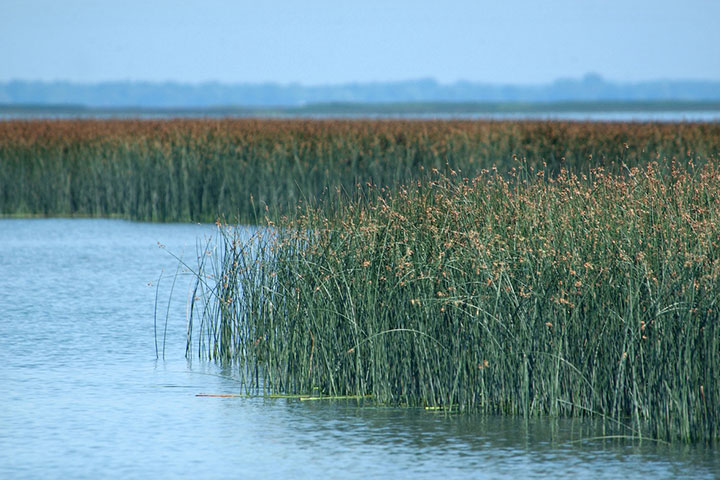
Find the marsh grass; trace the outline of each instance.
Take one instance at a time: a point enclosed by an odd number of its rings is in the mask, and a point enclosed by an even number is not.
[[[720,124],[677,124],[526,122],[172,120],[168,121],[0,121],[0,215],[108,216],[155,221],[215,221],[221,214],[242,223],[267,225],[246,240],[246,229],[219,222],[219,242],[201,247],[189,309],[187,353],[234,365],[247,392],[279,395],[366,396],[385,404],[522,415],[593,416],[626,426],[634,436],[714,442],[720,438],[720,281],[720,172]]]
[[[220,224],[219,246],[213,254],[204,255],[205,268],[199,269],[189,344],[200,356],[235,364],[246,390],[280,394],[308,394],[316,389],[326,396],[371,396],[375,401],[388,404],[519,415],[594,416],[629,428],[633,435],[665,440],[716,441],[720,436],[720,170],[717,158],[707,158],[701,167],[689,162],[650,163],[643,168],[627,167],[614,174],[599,166],[582,175],[563,168],[556,175],[520,161],[504,176],[491,169],[469,179],[457,170],[439,171],[392,191],[374,187],[356,194],[330,213],[322,207],[301,209],[289,219],[260,231],[249,241],[241,239],[241,228]]]
[[[130,121],[126,120],[0,121],[0,215],[27,216],[33,215],[118,217],[146,221],[213,221],[221,215],[246,223],[262,223],[266,207],[280,215],[293,213],[297,203],[317,203],[332,209],[342,195],[368,189],[367,184],[392,187],[418,179],[426,179],[433,168],[444,171],[447,164],[471,178],[496,164],[503,173],[513,166],[513,158],[525,159],[528,163],[556,175],[562,167],[587,174],[591,167],[603,166],[611,171],[625,165],[632,167],[663,159],[686,161],[720,154],[720,124],[677,124],[451,121],[207,120]]]

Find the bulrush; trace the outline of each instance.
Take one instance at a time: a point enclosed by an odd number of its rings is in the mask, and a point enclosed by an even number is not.
[[[597,416],[626,434],[672,440],[717,442],[720,434],[720,123],[576,123],[572,122],[243,120],[0,121],[0,215],[110,216],[153,221],[214,221],[221,216],[263,226],[250,241],[243,241],[246,229],[219,222],[218,248],[207,247],[199,259],[197,285],[191,297],[187,352],[235,364],[246,389],[285,394],[368,395],[380,403],[493,413],[529,415]]]
[[[470,179],[440,173],[389,191],[371,189],[329,210],[320,205],[259,234],[249,243],[238,243],[239,228],[223,226],[215,265],[234,279],[232,286],[197,283],[204,290],[200,329],[192,330],[200,355],[235,364],[247,389],[278,393],[308,393],[315,389],[327,395],[371,395],[376,401],[394,405],[441,407],[453,410],[526,415],[598,416],[628,435],[674,440],[715,442],[720,438],[720,175],[718,159],[707,156],[700,166],[686,162],[651,163],[610,174],[605,168],[593,168],[582,174],[565,168],[539,176],[522,160],[507,177],[490,170]],[[239,300],[230,304],[221,300],[229,297]]]
[[[213,221],[219,216],[255,224],[293,214],[299,203],[332,207],[358,191],[367,193],[373,184],[394,191],[397,185],[429,180],[434,171],[461,178],[473,178],[494,165],[503,173],[526,166],[537,175],[556,176],[563,167],[579,175],[590,175],[590,169],[602,167],[609,174],[631,171],[657,160],[659,169],[669,168],[670,160],[699,162],[720,152],[720,124],[581,123],[563,122],[299,120],[213,119],[177,120],[49,120],[0,122],[0,215],[83,216],[110,216],[149,221]]]

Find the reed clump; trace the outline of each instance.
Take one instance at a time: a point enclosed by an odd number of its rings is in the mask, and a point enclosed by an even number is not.
[[[221,215],[246,223],[263,222],[268,207],[270,217],[292,213],[298,203],[320,204],[332,209],[338,202],[337,192],[368,191],[367,183],[392,187],[418,179],[426,179],[433,168],[444,170],[447,164],[471,178],[495,165],[503,172],[512,167],[515,157],[556,175],[562,167],[587,174],[591,167],[603,166],[613,173],[623,164],[632,167],[667,158],[685,161],[720,154],[720,124],[579,123],[573,122],[259,120],[251,119],[179,120],[82,120],[0,121],[0,215],[22,215],[119,217],[147,221],[213,221]]]
[[[699,166],[690,161],[649,164],[611,173],[601,166],[580,174],[561,168],[555,175],[520,160],[505,176],[490,168],[470,178],[451,168],[393,190],[371,187],[329,213],[321,207],[301,209],[289,219],[259,231],[249,242],[237,228],[221,225],[220,243],[213,254],[202,256],[188,341],[201,356],[236,364],[246,388],[275,393],[309,393],[317,390],[329,396],[370,395],[381,403],[520,415],[597,416],[631,429],[634,435],[669,440],[717,442],[720,434],[720,161],[710,156]]]

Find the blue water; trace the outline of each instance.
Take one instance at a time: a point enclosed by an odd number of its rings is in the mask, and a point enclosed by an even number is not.
[[[604,434],[597,424],[576,420],[524,419],[470,415],[448,416],[418,409],[387,408],[354,401],[305,401],[283,399],[196,397],[200,393],[236,393],[231,371],[206,362],[184,360],[186,301],[191,278],[180,271],[170,303],[164,361],[162,340],[171,286],[178,262],[156,243],[160,242],[192,264],[195,260],[197,243],[214,232],[209,225],[164,225],[108,220],[34,219],[30,220],[0,219],[0,474],[0,478],[376,478],[501,478],[505,477],[642,478],[720,478],[720,448],[593,438]],[[158,306],[159,360],[156,356],[154,322],[156,281],[163,270]]]
[[[545,120],[611,122],[708,122],[713,123],[720,122],[720,111],[692,111],[599,111],[585,112],[581,111],[494,113],[477,113],[459,114],[455,113],[401,114],[291,114],[261,115],[260,118],[315,119],[403,119],[436,120]],[[173,114],[150,112],[108,113],[102,112],[74,113],[31,113],[27,112],[15,113],[0,113],[0,121],[27,119],[153,119],[159,120],[173,118],[240,118],[253,117],[253,115],[214,114],[206,112]]]

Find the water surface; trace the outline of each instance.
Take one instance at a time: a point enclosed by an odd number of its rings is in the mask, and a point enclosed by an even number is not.
[[[720,111],[714,110],[683,110],[653,111],[639,110],[637,111],[563,111],[492,113],[379,113],[321,113],[313,114],[307,113],[297,114],[289,113],[267,114],[234,114],[222,113],[218,114],[202,111],[196,113],[186,112],[179,113],[147,112],[71,112],[67,113],[57,112],[0,112],[0,121],[54,119],[83,119],[87,120],[100,119],[106,120],[139,119],[165,120],[177,118],[209,119],[228,118],[272,118],[295,119],[365,119],[446,120],[520,120],[563,121],[616,122],[694,122],[715,123],[720,122]]]
[[[193,264],[197,243],[213,233],[211,225],[162,225],[111,220],[37,219],[0,219],[0,443],[0,478],[168,478],[185,477],[208,478],[438,478],[567,477],[584,478],[718,478],[720,474],[720,449],[706,447],[592,438],[605,434],[598,425],[576,420],[524,419],[470,415],[448,416],[418,409],[387,408],[354,401],[302,401],[283,399],[195,397],[199,393],[232,393],[238,390],[230,371],[196,359],[191,365],[185,359],[185,305],[190,277],[179,275],[169,310],[164,361],[162,357],[162,338],[172,282],[178,262],[158,245],[158,241]],[[160,359],[156,358],[154,318],[157,281],[161,273],[158,318]]]

